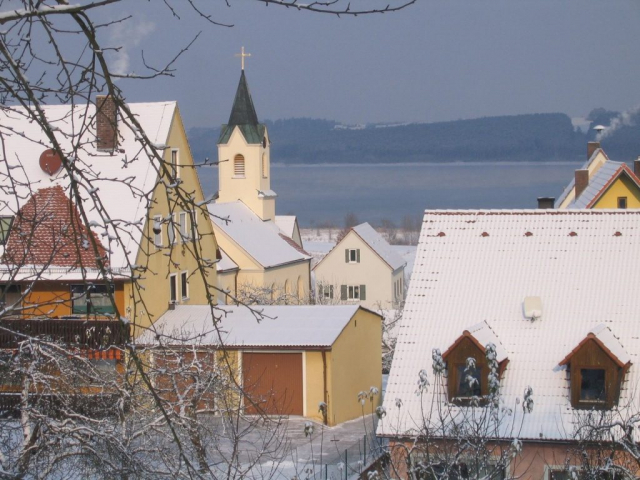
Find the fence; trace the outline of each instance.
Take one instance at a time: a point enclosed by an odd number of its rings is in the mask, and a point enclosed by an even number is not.
[[[296,453],[293,452],[295,475],[290,477],[302,480],[351,480],[359,478],[366,472],[368,468],[379,460],[388,449],[388,440],[383,438],[377,438],[375,434],[375,427],[345,448],[334,447],[336,452],[324,452],[315,459],[308,461],[298,459]]]

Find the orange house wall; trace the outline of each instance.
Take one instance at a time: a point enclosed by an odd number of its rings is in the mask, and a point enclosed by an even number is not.
[[[549,469],[561,469],[568,465],[578,465],[574,456],[576,445],[570,442],[563,443],[539,442],[523,442],[522,451],[518,456],[511,460],[507,474],[507,478],[516,478],[520,480],[548,480]],[[408,451],[412,449],[419,451],[420,447],[415,445],[411,442],[401,442],[391,440],[389,445],[391,456],[390,479],[408,479],[406,456]],[[637,466],[633,467],[632,463],[629,458],[623,458],[624,454],[619,453],[614,460],[616,464],[624,464],[633,471]]]
[[[22,314],[26,317],[41,316],[46,316],[51,318],[72,315],[71,296],[71,286],[82,282],[46,282],[42,281],[35,284],[30,292],[25,297],[23,303],[24,310]],[[124,308],[124,286],[121,282],[115,285],[115,300],[117,308],[121,315],[126,315]]]

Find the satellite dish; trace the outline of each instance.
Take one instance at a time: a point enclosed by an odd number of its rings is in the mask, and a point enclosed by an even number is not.
[[[58,154],[52,149],[47,149],[40,155],[39,164],[41,169],[46,173],[51,176],[57,173],[60,169],[62,165],[62,162]]]

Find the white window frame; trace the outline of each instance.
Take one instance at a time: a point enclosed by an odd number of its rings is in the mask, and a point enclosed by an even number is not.
[[[172,148],[170,152],[170,162],[172,173],[173,180],[180,178],[180,157],[178,148]]]
[[[359,301],[360,299],[360,285],[348,285],[347,288],[347,300],[352,301]]]
[[[321,285],[322,292],[322,298],[330,300],[334,298],[334,289],[333,285]]]
[[[153,242],[155,247],[159,249],[163,247],[163,232],[162,215],[155,215],[153,218],[153,227],[152,225],[153,233]],[[159,227],[159,233],[156,233],[155,230],[156,226]]]
[[[179,289],[178,280],[178,275],[174,273],[169,275],[169,304],[178,304],[178,287]]]
[[[185,243],[191,240],[191,232],[189,218],[189,212],[183,212],[179,212],[178,217],[178,229],[180,236],[181,243]]]
[[[188,300],[190,298],[189,295],[189,276],[188,271],[182,271],[180,274],[180,296],[182,301]],[[182,295],[186,292],[186,296]]]
[[[358,249],[354,248],[355,249],[349,249],[349,264],[354,264],[359,263],[358,260]]]
[[[175,213],[173,213],[170,217],[167,227],[168,244],[171,246],[176,244],[176,230],[175,217]]]

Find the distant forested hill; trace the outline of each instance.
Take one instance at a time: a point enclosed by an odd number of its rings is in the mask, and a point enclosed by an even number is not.
[[[593,133],[586,134],[575,130],[568,115],[558,113],[492,117],[427,124],[373,125],[346,127],[332,121],[308,119],[291,119],[266,122],[272,142],[272,162],[283,163],[372,163],[486,161],[579,161],[584,159],[587,141],[593,139]],[[640,155],[640,127],[622,126],[603,141],[603,146],[612,159],[627,161]],[[197,162],[209,157],[214,160],[217,154],[216,143],[220,128],[192,128],[188,133],[193,155]],[[608,125],[618,113],[596,108],[590,115],[592,126],[599,123]]]

